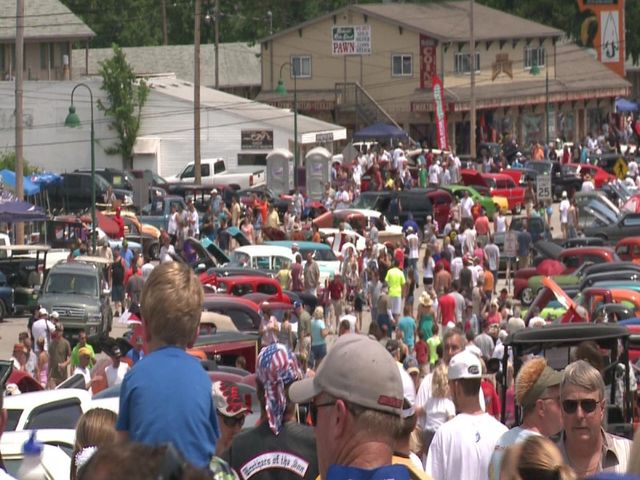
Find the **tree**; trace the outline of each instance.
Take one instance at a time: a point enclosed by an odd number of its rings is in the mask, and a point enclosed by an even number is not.
[[[106,148],[106,153],[110,155],[121,154],[124,169],[132,168],[133,147],[137,138],[141,123],[141,112],[149,93],[149,88],[143,80],[137,80],[131,67],[126,61],[125,55],[120,47],[113,45],[114,56],[101,63],[100,74],[103,80],[101,89],[107,93],[107,104],[98,99],[97,105],[99,110],[103,111],[107,117],[111,118],[110,128],[117,132],[118,142],[114,147]]]
[[[8,169],[15,172],[16,160],[16,156],[15,151],[5,151],[0,153],[0,170]],[[28,176],[38,172],[38,168],[31,166],[27,160],[23,158],[23,175]]]

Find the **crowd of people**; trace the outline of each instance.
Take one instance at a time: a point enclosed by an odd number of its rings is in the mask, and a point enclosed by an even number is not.
[[[233,196],[229,206],[215,188],[202,225],[192,200],[184,212],[174,210],[162,238],[159,265],[130,250],[126,242],[112,251],[107,242],[101,242],[97,254],[114,261],[103,280],[111,289],[115,316],[138,307],[145,328],[146,354],[140,342],[124,356],[115,345],[96,375],[99,362],[83,331],[73,349],[65,337],[57,313],[38,308],[15,346],[12,359],[15,368],[31,375],[45,388],[54,388],[75,372],[85,376],[87,387],[121,385],[119,414],[91,409],[78,423],[71,478],[99,478],[334,479],[502,479],[513,480],[593,478],[603,472],[640,474],[640,445],[606,432],[602,426],[607,409],[607,389],[620,389],[617,384],[605,385],[594,344],[579,345],[565,369],[553,370],[542,357],[526,356],[516,375],[513,357],[504,373],[495,364],[505,356],[505,337],[525,328],[546,328],[547,320],[536,313],[525,325],[523,310],[499,284],[501,252],[494,239],[509,228],[504,211],[491,218],[467,193],[453,206],[448,224],[439,226],[433,217],[404,221],[401,240],[381,244],[379,222],[359,227],[366,240],[363,249],[347,241],[350,224],[342,223],[333,241],[342,261],[340,268],[323,283],[312,253],[303,258],[295,242],[292,247],[293,260],[274,275],[283,288],[302,296],[281,320],[263,311],[255,382],[260,411],[254,412],[241,383],[211,381],[198,360],[185,352],[197,334],[204,296],[200,281],[186,263],[173,261],[189,236],[216,243],[227,252],[235,247],[227,227],[237,227],[252,243],[260,244],[268,231],[279,231],[287,239],[322,241],[309,217],[312,202],[296,189],[282,218],[274,206],[256,196],[243,205]],[[367,188],[392,189],[445,185],[460,182],[461,161],[454,153],[440,156],[425,148],[418,152],[416,178],[407,167],[408,152],[401,146],[359,154],[350,170],[335,166],[320,203],[328,211],[349,206],[363,190],[365,172],[371,172]],[[517,237],[518,264],[527,267],[534,241],[525,221]],[[571,236],[571,205],[564,194],[559,208],[563,235]],[[531,158],[555,156],[553,150],[537,144],[531,152]],[[503,157],[483,162],[483,169],[503,168]],[[547,214],[532,197],[528,215]],[[247,417],[258,416],[256,426],[244,429]],[[496,380],[497,374],[507,376],[506,392]],[[81,245],[70,253],[70,260],[84,252]],[[583,150],[596,150],[598,143],[587,142]]]

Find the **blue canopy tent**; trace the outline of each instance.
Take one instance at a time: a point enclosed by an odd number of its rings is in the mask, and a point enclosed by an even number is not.
[[[371,125],[356,132],[353,136],[354,141],[355,140],[384,139],[403,139],[409,137],[407,133],[402,129],[396,126],[380,122]]]
[[[49,172],[45,172],[41,173],[30,175],[30,181],[44,189],[49,185],[61,182],[62,178],[61,176],[55,173]]]
[[[25,201],[20,200],[11,193],[4,190],[0,195],[0,222],[9,223],[37,221],[42,221],[46,220],[47,216],[43,210]]]
[[[627,99],[621,97],[617,97],[615,101],[615,108],[616,112],[620,112],[625,113],[638,111],[638,104]]]
[[[11,190],[15,191],[16,185],[16,176],[15,172],[7,169],[0,170],[0,178],[5,188]],[[40,187],[32,182],[29,177],[25,176],[23,182],[24,194],[27,196],[37,195],[40,191]]]

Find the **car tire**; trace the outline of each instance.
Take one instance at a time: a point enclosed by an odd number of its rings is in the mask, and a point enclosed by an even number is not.
[[[528,306],[532,304],[535,298],[536,293],[535,293],[533,289],[529,287],[525,287],[522,291],[520,295],[520,300],[522,304],[523,305]]]

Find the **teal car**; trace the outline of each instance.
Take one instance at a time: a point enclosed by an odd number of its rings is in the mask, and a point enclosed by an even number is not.
[[[508,211],[508,201],[506,197],[492,196],[489,195],[489,190],[476,186],[452,185],[442,187],[459,200],[463,198],[465,191],[469,193],[470,198],[475,202],[479,202],[489,218],[492,218],[498,210]]]
[[[322,283],[332,275],[340,272],[340,261],[330,246],[324,243],[320,243],[307,241],[296,241],[282,240],[280,241],[266,241],[265,245],[279,246],[291,248],[294,243],[296,243],[304,261],[308,252],[313,252],[315,261],[317,262],[320,272],[320,281]]]

